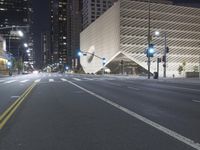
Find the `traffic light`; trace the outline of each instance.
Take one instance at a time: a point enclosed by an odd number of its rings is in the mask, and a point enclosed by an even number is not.
[[[104,58],[102,58],[103,64],[104,66],[106,63],[106,59]]]
[[[155,52],[154,48],[154,44],[149,44],[149,46],[147,50],[147,57],[153,57],[153,56]]]
[[[157,62],[160,63],[161,62],[161,58],[157,58]]]
[[[166,53],[169,53],[169,47],[166,47]]]
[[[163,56],[162,59],[163,62],[166,62],[166,56]]]

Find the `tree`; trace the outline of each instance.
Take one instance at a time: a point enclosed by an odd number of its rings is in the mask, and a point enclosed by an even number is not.
[[[183,66],[181,64],[178,68],[178,71],[181,76],[183,70]]]

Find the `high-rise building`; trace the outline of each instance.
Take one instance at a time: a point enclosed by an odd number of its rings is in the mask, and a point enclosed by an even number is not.
[[[83,7],[82,11],[83,17],[83,29],[85,29],[87,27],[93,22],[100,16],[108,9],[112,6],[115,1],[118,1],[116,0],[83,0]]]
[[[22,50],[19,52],[23,53],[21,44],[22,45],[24,42],[28,43],[29,47],[31,51],[27,56],[28,57],[23,57],[28,61],[33,61],[33,54],[34,54],[32,49],[33,45],[32,32],[31,33],[32,17],[32,12],[31,1],[29,0],[5,0],[0,2],[0,34],[6,39],[7,47],[7,51],[11,52],[17,58],[19,54],[18,49]],[[17,30],[22,30],[24,34],[23,38],[16,35],[17,34],[11,34]]]
[[[45,32],[41,34],[41,44],[42,56],[41,60],[42,58],[42,66],[45,67],[49,64],[50,64],[51,60],[50,45],[50,34],[49,32]]]
[[[81,29],[81,8],[80,1],[68,0],[51,0],[51,50],[51,54],[52,54],[51,58],[51,62],[54,63],[59,63],[60,65],[67,66],[73,69],[77,66],[77,59],[76,52],[79,47],[80,42],[79,37],[79,36]]]

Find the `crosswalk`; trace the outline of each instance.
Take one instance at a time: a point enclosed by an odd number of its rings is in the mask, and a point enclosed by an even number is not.
[[[39,83],[44,83],[48,82],[52,83],[57,82],[66,82],[70,80],[71,81],[79,82],[90,81],[98,81],[109,80],[113,80],[113,78],[95,78],[79,77],[81,78],[77,77],[71,77],[69,78],[68,76],[68,78],[64,76],[63,77],[61,76],[58,78],[53,78],[53,76],[49,76],[51,77],[47,77],[45,78],[41,77],[37,79],[20,79],[16,80],[18,79],[14,80],[10,79],[11,80],[6,79],[8,80],[1,79],[3,80],[0,80],[0,84],[6,84],[15,83],[17,82],[23,84],[30,82]]]

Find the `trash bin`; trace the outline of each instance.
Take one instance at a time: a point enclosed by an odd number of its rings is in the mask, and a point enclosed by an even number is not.
[[[154,79],[158,79],[158,72],[154,72],[154,76],[153,74]]]

